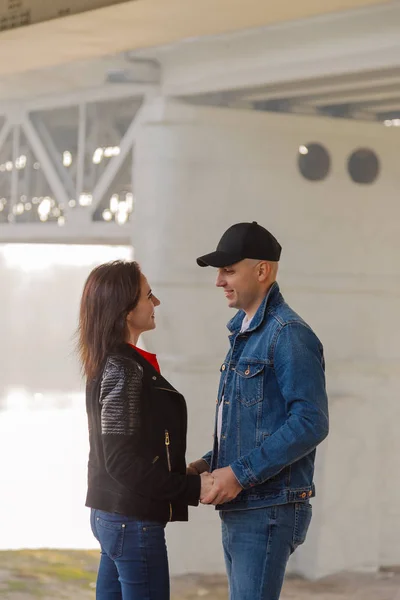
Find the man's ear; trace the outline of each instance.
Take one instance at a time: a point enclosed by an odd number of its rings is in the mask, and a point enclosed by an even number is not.
[[[271,271],[271,265],[266,261],[261,261],[258,266],[258,278],[260,282],[264,282],[269,278]]]

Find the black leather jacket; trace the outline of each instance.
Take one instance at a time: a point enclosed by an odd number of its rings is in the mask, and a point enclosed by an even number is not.
[[[89,429],[90,450],[88,468],[88,489],[86,505],[99,510],[163,522],[188,520],[188,505],[198,506],[200,493],[200,476],[186,475],[185,453],[186,449],[187,419],[186,403],[182,395],[178,392],[131,346],[126,343],[108,357],[100,376],[87,384],[86,401]]]

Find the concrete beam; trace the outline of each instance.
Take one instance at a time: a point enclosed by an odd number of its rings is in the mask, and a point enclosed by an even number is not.
[[[313,16],[380,4],[384,4],[387,0],[323,0],[303,0],[297,3],[290,0],[272,0],[266,5],[265,0],[247,0],[244,11],[243,0],[140,0],[130,0],[120,4],[25,27],[1,32],[2,53],[13,60],[3,60],[0,65],[0,75],[25,72],[64,64],[73,61],[100,57],[130,50],[134,48],[148,48],[176,42],[183,39],[221,34],[293,20],[305,19]]]
[[[160,61],[163,71],[162,94],[174,96],[208,93],[259,87],[293,85],[297,82],[318,82],[318,78],[324,78],[324,83],[329,86],[326,76],[328,72],[332,79],[345,75],[356,78],[359,73],[400,68],[400,5],[396,2],[368,9],[312,18],[305,20],[281,24],[261,29],[205,39],[193,40],[156,50],[138,53],[138,55],[152,57]],[[275,87],[275,91],[280,95],[280,90]]]

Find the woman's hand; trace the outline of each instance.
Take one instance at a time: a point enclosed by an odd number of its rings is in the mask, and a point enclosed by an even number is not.
[[[187,465],[187,474],[190,475],[201,475],[202,473],[209,472],[209,468],[210,468],[207,462],[203,459],[199,459]]]
[[[214,477],[210,474],[205,472],[200,475],[201,479],[201,483],[200,500],[202,502],[204,498],[210,495],[211,493],[214,482]]]

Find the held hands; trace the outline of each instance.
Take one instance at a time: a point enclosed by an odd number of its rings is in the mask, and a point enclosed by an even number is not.
[[[209,470],[209,466],[205,460],[200,459],[188,464],[187,471],[188,475],[201,475],[201,489],[200,500],[202,504],[210,504],[214,505],[226,503],[234,499],[243,489],[237,480],[231,468],[227,467],[215,470],[210,475]]]
[[[208,477],[212,478],[213,482],[210,491],[205,496],[202,492],[200,499],[203,504],[212,504],[214,505],[226,503],[234,499],[243,489],[237,480],[230,466],[213,471]],[[202,482],[205,475],[202,475]]]
[[[200,475],[201,479],[200,501],[202,502],[204,497],[209,495],[211,491],[214,479],[212,475],[209,472],[209,466],[207,462],[203,459],[199,459],[189,464],[186,471],[187,475]]]

